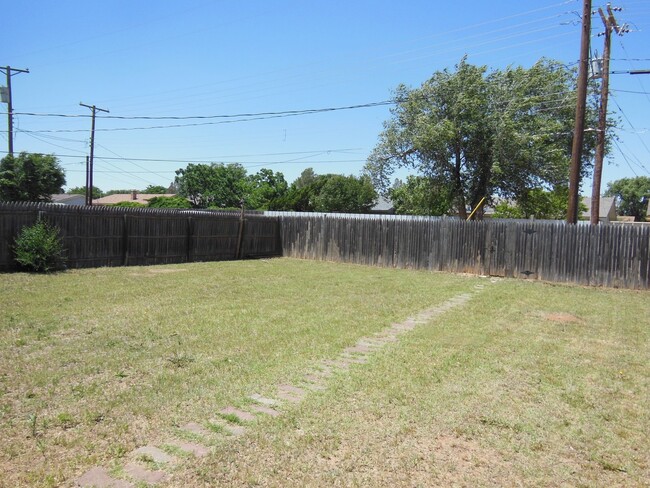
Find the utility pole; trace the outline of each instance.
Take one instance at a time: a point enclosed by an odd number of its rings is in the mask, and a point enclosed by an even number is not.
[[[6,85],[7,83],[6,92],[7,96],[6,97],[8,121],[8,154],[13,157],[13,111],[12,98],[11,77],[20,73],[29,73],[29,69],[21,69],[13,68],[8,65],[4,67],[0,67],[0,71],[6,74]]]
[[[92,206],[93,173],[94,144],[95,124],[96,112],[99,111],[109,113],[108,109],[103,109],[99,108],[94,105],[88,105],[80,102],[80,105],[91,109],[92,116],[90,146],[90,156],[87,165],[86,184],[86,205]]]
[[[581,42],[577,94],[576,111],[573,138],[571,163],[569,179],[569,197],[567,217],[567,223],[576,224],[577,222],[579,202],[578,201],[579,193],[581,161],[584,137],[584,124],[586,105],[590,40],[591,30],[591,0],[584,0],[583,5]]]
[[[604,35],[604,43],[601,90],[599,109],[599,115],[598,130],[596,136],[596,144],[594,168],[592,187],[591,207],[590,224],[597,225],[599,221],[600,194],[605,146],[607,123],[607,110],[609,87],[611,40],[612,32],[616,32],[619,36],[628,31],[626,26],[620,27],[617,22],[614,16],[614,11],[621,11],[621,8],[613,8],[607,4],[607,17],[600,7],[598,11],[605,28],[605,32],[598,35]]]

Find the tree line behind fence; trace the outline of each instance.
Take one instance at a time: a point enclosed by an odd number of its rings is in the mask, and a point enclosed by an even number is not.
[[[0,271],[15,270],[12,253],[13,243],[21,228],[35,223],[39,217],[59,228],[67,260],[67,267],[75,268],[110,266],[164,264],[185,262],[225,260],[249,257],[268,257],[281,255],[278,218],[247,214],[242,222],[239,213],[200,211],[98,207],[63,206],[46,204],[0,203]]]
[[[586,285],[646,289],[650,288],[650,227],[615,225],[569,225],[559,222],[529,221],[493,221],[469,222],[448,218],[417,218],[386,216],[354,216],[293,214],[269,215],[247,214],[242,222],[238,213],[200,211],[61,206],[44,204],[0,203],[0,272],[15,269],[11,250],[13,242],[22,227],[33,224],[40,216],[60,229],[69,267],[86,267],[159,264],[280,256],[353,263],[377,266],[421,269],[575,283]]]

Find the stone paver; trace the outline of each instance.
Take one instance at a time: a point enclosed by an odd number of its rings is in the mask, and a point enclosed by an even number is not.
[[[271,407],[276,405],[277,401],[273,399],[267,398],[255,393],[251,395],[248,397],[258,403]]]
[[[277,417],[281,414],[278,411],[272,408],[262,405],[250,405],[250,409],[255,411],[261,413],[269,415],[273,417]]]
[[[287,384],[283,384],[278,386],[278,390],[287,393],[297,396],[304,396],[306,392],[301,388],[291,385]]]
[[[374,348],[364,344],[357,344],[357,345],[350,347],[346,348],[344,351],[345,353],[356,354],[365,354],[370,353],[372,352]]]
[[[153,471],[146,469],[140,465],[133,463],[128,463],[124,468],[125,472],[130,476],[135,479],[149,484],[155,484],[160,483],[166,479],[167,475],[166,473],[160,470]]]
[[[218,426],[222,428],[232,436],[240,436],[245,434],[246,428],[240,425],[238,425],[227,423],[221,419],[212,419],[211,423]]]
[[[209,454],[210,450],[206,447],[200,444],[182,441],[173,441],[168,444],[174,446],[182,450],[190,453],[197,457],[203,457]]]
[[[344,353],[339,356],[339,358],[347,362],[350,362],[359,364],[363,364],[367,363],[369,359],[368,358],[364,356],[354,355]]]
[[[87,488],[93,487],[94,488],[133,488],[132,484],[124,480],[119,480],[111,477],[105,469],[100,467],[94,467],[77,479],[75,486]]]
[[[181,427],[181,429],[182,429],[189,432],[194,434],[203,436],[207,436],[210,434],[209,431],[199,424],[195,422],[190,422]]]
[[[306,383],[305,388],[311,391],[322,391],[327,390],[325,386],[319,383]]]
[[[293,403],[297,403],[301,401],[303,397],[299,396],[298,396],[288,393],[282,391],[278,391],[277,396],[279,398],[282,400],[287,401]]]
[[[347,369],[350,367],[350,363],[342,360],[326,360],[322,362],[328,366],[338,369]]]
[[[314,384],[322,384],[323,379],[324,379],[322,375],[312,374],[308,374],[304,376],[305,380]]]
[[[176,459],[155,446],[149,446],[144,446],[137,449],[132,453],[136,456],[146,456],[151,458],[154,462],[161,463],[171,463]]]
[[[230,406],[218,411],[224,415],[234,415],[242,421],[255,421],[255,416],[248,412]]]

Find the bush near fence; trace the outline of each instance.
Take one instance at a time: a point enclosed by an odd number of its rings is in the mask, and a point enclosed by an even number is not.
[[[237,258],[282,256],[390,267],[419,269],[575,283],[584,285],[644,289],[650,288],[650,226],[568,225],[561,222],[529,221],[489,221],[465,222],[458,219],[369,215],[273,213],[269,215],[247,214],[242,227],[239,212],[63,206],[48,204],[0,203],[0,271],[15,270],[11,248],[22,226],[33,224],[39,216],[60,228],[69,267],[87,267],[160,264],[196,261],[228,260]]]
[[[163,264],[198,261],[230,260],[238,257],[269,257],[281,255],[278,219],[257,214],[247,214],[242,225],[239,212],[206,211],[101,207],[66,206],[40,203],[0,203],[0,271],[15,270],[12,249],[15,238],[22,227],[32,225],[39,217],[59,228],[68,267],[76,268],[110,266]]]

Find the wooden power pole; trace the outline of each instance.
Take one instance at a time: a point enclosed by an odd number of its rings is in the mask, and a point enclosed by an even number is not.
[[[86,205],[92,206],[93,175],[94,144],[95,125],[96,113],[98,111],[109,113],[108,109],[103,109],[99,108],[94,105],[87,105],[80,102],[80,105],[91,109],[92,116],[90,146],[90,154],[87,165],[86,183]]]
[[[605,151],[605,145],[607,125],[607,111],[609,88],[611,41],[612,32],[622,35],[626,30],[625,26],[621,28],[618,24],[613,12],[623,10],[619,8],[613,8],[608,3],[606,16],[602,8],[597,9],[605,28],[605,32],[599,35],[604,35],[604,45],[602,66],[601,70],[602,76],[598,128],[596,138],[596,145],[592,189],[590,223],[596,226],[599,222],[600,193],[602,176],[602,170]]]
[[[569,179],[569,197],[567,217],[567,223],[573,224],[577,223],[579,203],[578,201],[579,195],[581,161],[584,137],[584,125],[586,105],[589,59],[590,40],[591,30],[591,0],[584,0],[583,5],[581,42],[579,67],[575,121],[573,134],[571,164]]]
[[[29,69],[21,69],[13,68],[9,66],[0,67],[0,71],[6,74],[6,97],[8,121],[8,153],[11,157],[13,154],[13,112],[12,97],[11,78],[14,74],[23,73],[29,73]]]

